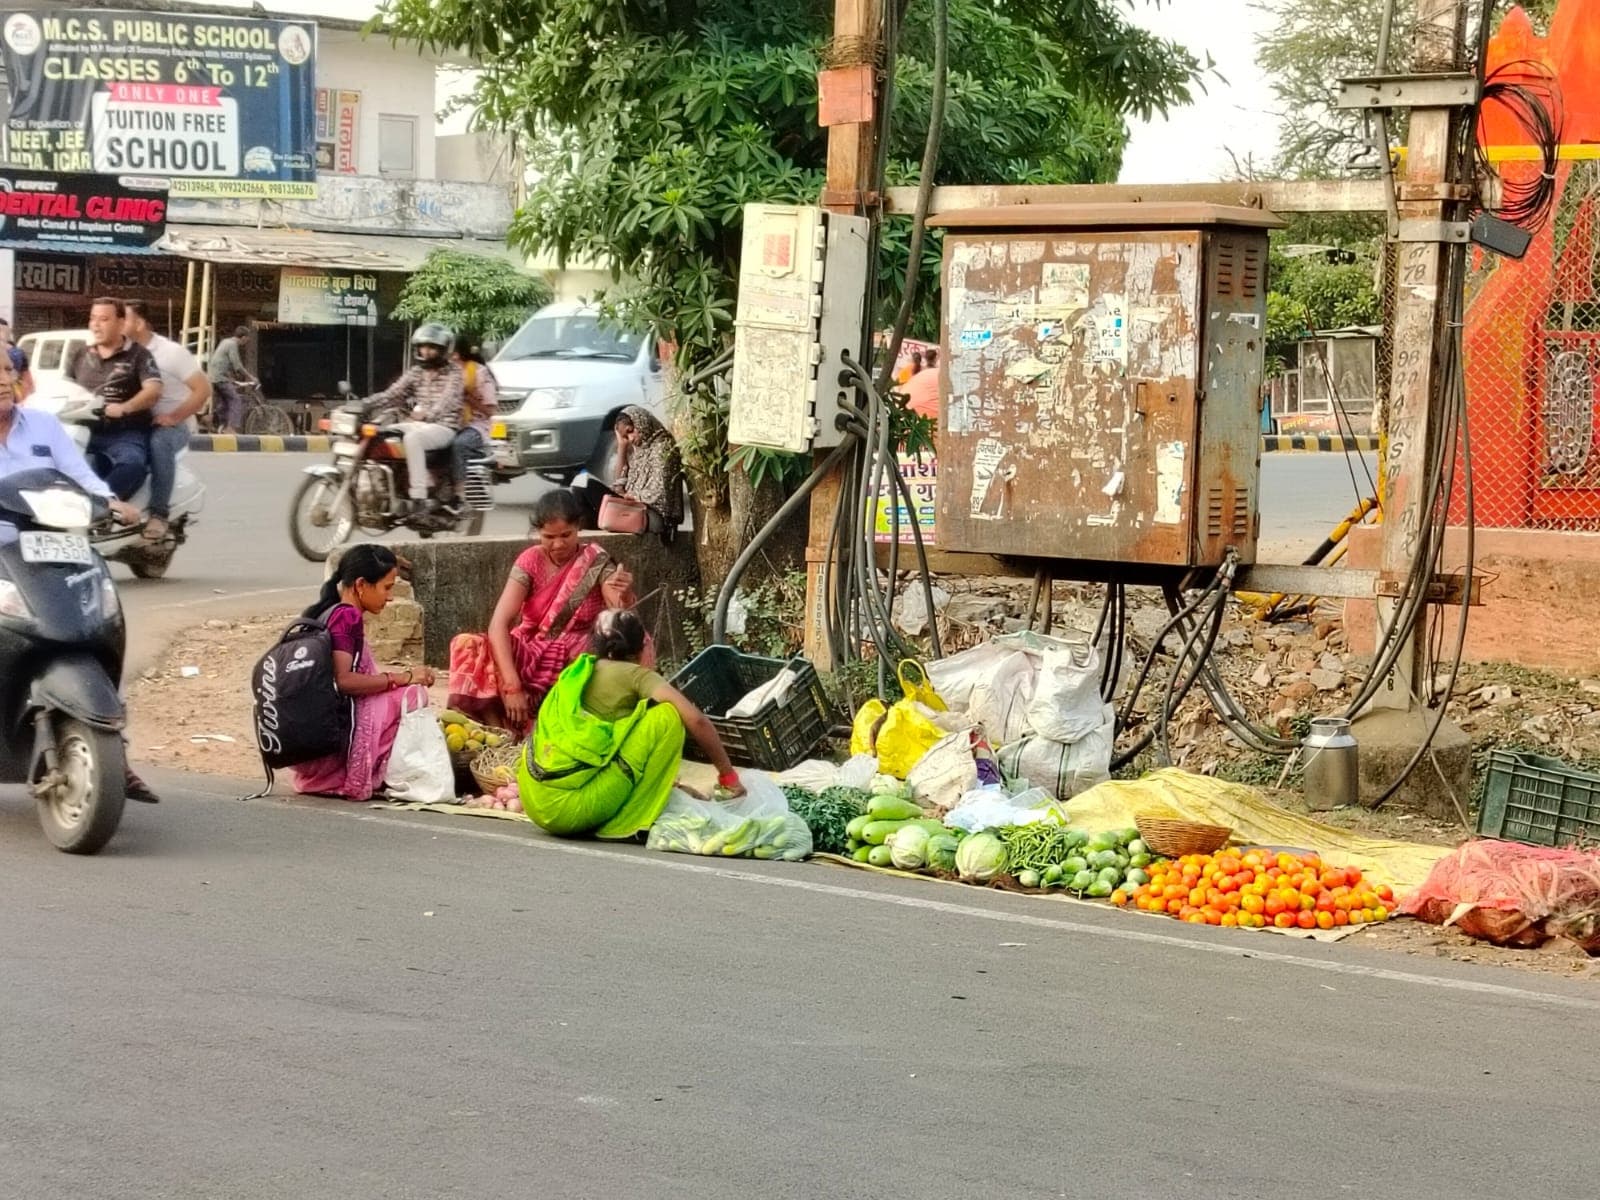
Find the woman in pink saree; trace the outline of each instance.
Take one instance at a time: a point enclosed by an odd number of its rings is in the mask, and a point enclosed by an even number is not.
[[[308,617],[323,617],[328,627],[332,643],[336,687],[354,700],[354,718],[348,755],[332,755],[291,768],[296,792],[365,801],[381,790],[402,713],[429,705],[427,689],[434,681],[433,672],[425,666],[390,672],[378,672],[364,637],[364,614],[381,612],[389,603],[398,574],[397,556],[385,546],[364,543],[348,548],[341,558],[337,577],[328,580],[318,601],[303,613]]]
[[[635,605],[631,574],[596,546],[580,542],[579,535],[584,513],[580,502],[570,491],[558,488],[539,499],[531,519],[538,540],[517,558],[489,623],[487,635],[461,634],[452,639],[450,651],[450,706],[490,725],[503,725],[519,732],[529,728],[542,700],[563,670],[585,649],[598,616],[608,609],[629,609]],[[645,666],[654,665],[654,646],[647,644]]]

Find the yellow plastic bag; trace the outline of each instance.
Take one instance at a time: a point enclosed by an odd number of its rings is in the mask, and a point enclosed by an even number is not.
[[[903,780],[931,748],[947,735],[947,731],[934,724],[925,713],[919,702],[908,698],[897,702],[890,707],[878,735],[876,750],[880,772]]]
[[[897,674],[905,699],[916,701],[936,711],[943,712],[948,710],[947,704],[934,689],[922,664],[915,659],[904,659],[899,665]]]
[[[874,698],[861,705],[853,720],[850,747],[852,755],[874,754],[880,726],[884,720],[888,708],[880,699]]]

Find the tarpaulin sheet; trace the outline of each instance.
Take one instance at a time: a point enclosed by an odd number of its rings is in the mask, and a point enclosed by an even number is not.
[[[1421,886],[1435,862],[1452,852],[1452,847],[1365,837],[1283,809],[1249,786],[1169,768],[1152,772],[1136,781],[1111,781],[1100,784],[1064,803],[1072,825],[1087,831],[1128,828],[1141,816],[1192,821],[1232,827],[1237,843],[1297,848],[1316,852],[1335,866],[1355,866],[1374,883],[1386,883],[1401,894]]]

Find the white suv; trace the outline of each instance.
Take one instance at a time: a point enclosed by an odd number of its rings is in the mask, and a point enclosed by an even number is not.
[[[662,416],[662,368],[652,340],[643,335],[622,333],[602,323],[597,307],[568,302],[549,305],[532,316],[492,359],[490,366],[497,385],[500,413],[493,430],[498,465],[507,472],[533,471],[564,486],[584,469],[603,471],[612,450],[611,428],[620,409],[637,403]]]

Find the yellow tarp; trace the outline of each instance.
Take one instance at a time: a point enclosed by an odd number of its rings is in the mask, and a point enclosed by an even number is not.
[[[1238,843],[1293,847],[1315,851],[1336,867],[1355,866],[1376,883],[1386,883],[1400,893],[1420,887],[1432,866],[1454,848],[1365,837],[1280,808],[1252,787],[1169,768],[1149,773],[1138,781],[1107,781],[1064,803],[1072,825],[1090,832],[1131,827],[1138,815],[1230,826]]]

